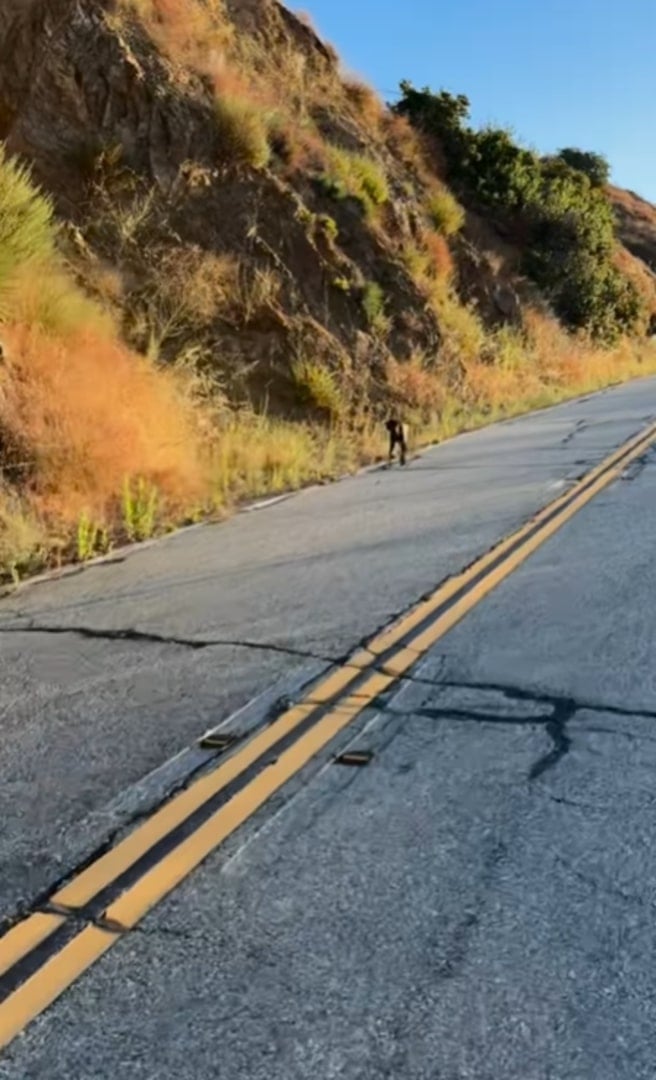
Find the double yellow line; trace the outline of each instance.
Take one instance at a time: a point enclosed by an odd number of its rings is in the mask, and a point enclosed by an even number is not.
[[[439,588],[317,683],[307,696],[218,762],[217,766],[163,806],[143,824],[52,894],[47,903],[14,926],[0,940],[0,1048],[6,1045],[198,866],[201,862],[385,691],[394,685],[456,623],[572,517],[656,441],[655,424],[632,439],[495,548]]]

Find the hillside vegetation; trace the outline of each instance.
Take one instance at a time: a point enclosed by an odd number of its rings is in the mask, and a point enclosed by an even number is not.
[[[518,146],[507,132],[469,127],[467,99],[402,85],[402,100],[391,110],[365,84],[344,75],[334,52],[306,22],[271,0],[5,0],[0,17],[0,570],[14,578],[61,559],[87,559],[121,541],[138,540],[183,522],[223,512],[239,499],[334,476],[382,453],[382,421],[390,408],[401,408],[419,442],[656,369],[656,357],[644,338],[656,307],[654,276],[639,245],[619,243],[603,158],[571,147],[546,160]]]

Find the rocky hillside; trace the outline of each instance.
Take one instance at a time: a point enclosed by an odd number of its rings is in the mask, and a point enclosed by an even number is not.
[[[449,170],[444,141],[409,116],[388,109],[365,84],[344,77],[337,57],[308,24],[272,0],[3,0],[0,13],[0,313],[4,361],[0,419],[0,559],[16,573],[51,554],[86,558],[122,536],[139,536],[252,491],[298,483],[374,456],[380,450],[379,422],[389,408],[402,408],[420,439],[644,370],[638,345],[614,339],[614,351],[567,333],[553,315],[555,284],[531,273],[526,257],[532,236],[521,216],[493,213],[482,186],[474,193]],[[626,248],[603,236],[623,281],[634,282],[641,299],[631,308],[631,334],[644,332],[656,295],[640,214],[619,192],[612,194]]]
[[[620,258],[629,263],[627,256],[631,256],[635,271],[642,279],[651,316],[650,327],[652,334],[656,331],[656,306],[653,300],[654,291],[656,291],[656,207],[633,192],[611,187],[608,192],[617,222],[617,231],[621,246]]]

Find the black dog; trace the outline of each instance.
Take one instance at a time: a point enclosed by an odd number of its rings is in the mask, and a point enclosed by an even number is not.
[[[396,447],[398,444],[400,464],[405,466],[407,451],[407,429],[405,424],[397,418],[390,418],[385,425],[390,437],[389,454],[389,463],[393,460]]]

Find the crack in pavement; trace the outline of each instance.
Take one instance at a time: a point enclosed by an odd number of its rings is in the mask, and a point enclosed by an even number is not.
[[[581,433],[588,425],[588,421],[584,419],[579,419],[569,433],[560,440],[560,447],[566,447],[571,443],[577,435]]]
[[[552,742],[551,749],[537,759],[529,769],[528,777],[529,781],[534,781],[553,768],[567,755],[571,747],[571,739],[567,731],[567,725],[574,718],[580,707],[574,699],[567,697],[551,699],[552,713],[546,717],[533,714],[518,716],[447,707],[440,708],[422,707],[414,711],[414,715],[426,716],[432,719],[448,719],[474,723],[487,723],[507,726],[530,727],[543,727]]]
[[[572,696],[533,692],[506,684],[466,683],[441,680],[433,684],[437,687],[455,690],[466,690],[501,694],[507,701],[527,703],[551,709],[550,715],[542,716],[531,713],[522,715],[502,714],[497,712],[447,706],[439,707],[424,706],[414,711],[415,715],[427,716],[432,719],[449,719],[473,723],[486,723],[507,726],[543,727],[552,744],[550,750],[535,761],[528,773],[528,781],[534,781],[553,768],[569,753],[572,743],[567,727],[579,712],[595,712],[626,718],[656,720],[656,712],[637,708],[633,709],[576,699]],[[608,728],[598,729],[590,729],[591,733],[602,730],[606,734],[622,736],[626,733]],[[632,733],[632,739],[639,740],[639,736]]]
[[[353,667],[357,671],[377,671],[390,674],[384,661],[363,666],[349,662],[353,650],[337,655],[275,642],[267,642],[236,638],[189,638],[130,628],[107,629],[82,626],[65,626],[32,623],[22,625],[0,626],[0,634],[23,634],[70,635],[92,640],[123,641],[178,647],[199,650],[222,647],[275,653],[295,658]],[[449,689],[499,693],[511,701],[523,702],[552,708],[552,715],[548,718],[549,732],[561,756],[569,750],[566,726],[576,712],[586,711],[627,718],[656,719],[656,710],[650,710],[641,706],[625,707],[546,692],[537,692],[512,684],[492,682],[469,682],[431,678],[406,672],[395,677],[398,683],[412,683],[434,687],[442,690]],[[471,713],[471,719],[499,721],[498,715]],[[411,642],[403,647],[410,651],[415,651],[419,661],[427,655],[421,650],[413,650]],[[367,651],[370,634],[354,648]],[[540,718],[531,716],[521,719],[523,723],[540,722]],[[382,626],[389,626],[399,616],[394,616]],[[514,723],[516,718],[508,718],[505,722]],[[376,660],[378,654],[370,653]],[[605,729],[610,734],[615,733],[610,729]]]
[[[147,631],[141,631],[135,628],[96,628],[84,626],[62,626],[47,624],[28,623],[24,625],[0,626],[0,634],[25,634],[68,635],[80,637],[87,640],[124,641],[158,645],[175,646],[196,650],[225,646],[279,652],[298,656],[302,658],[327,659],[331,662],[337,662],[332,658],[325,658],[304,650],[268,643],[260,643],[250,640],[210,638],[187,638]]]
[[[632,461],[621,474],[621,479],[628,482],[632,482],[636,480],[645,469],[654,459],[654,447],[649,447],[640,457]]]
[[[424,707],[413,712],[435,719],[454,719],[466,722],[500,724],[516,726],[542,726],[552,742],[550,750],[535,761],[529,770],[528,779],[534,781],[557,766],[570,751],[572,743],[568,730],[569,723],[581,710],[627,718],[656,719],[656,711],[639,708],[629,708],[590,701],[578,700],[568,695],[535,692],[516,686],[500,683],[459,682],[441,679],[431,679],[415,674],[407,673],[396,678],[398,683],[423,684],[441,690],[469,690],[479,693],[499,693],[507,700],[542,706],[551,710],[547,718],[530,714],[522,716],[504,715],[472,709]],[[221,647],[270,652],[302,659],[353,667],[357,671],[387,671],[384,661],[364,666],[350,663],[348,654],[338,657],[279,643],[233,638],[188,638],[129,628],[107,629],[84,626],[63,626],[31,622],[23,625],[0,626],[0,634],[22,634],[71,635],[90,640],[125,641],[201,650]],[[385,701],[376,701],[376,707],[388,711]],[[360,643],[360,649],[368,649],[365,641]],[[624,734],[605,729],[608,734]],[[417,650],[418,659],[425,655]],[[412,651],[412,644],[405,647]]]
[[[492,682],[469,682],[453,680],[431,680],[431,685],[447,689],[480,691],[485,692],[496,692],[511,700],[552,707],[560,701],[574,701],[578,711],[585,711],[601,713],[628,718],[656,719],[656,710],[645,709],[641,706],[631,707],[623,707],[581,698],[575,699],[549,692],[532,691],[513,684]]]
[[[654,908],[654,901],[647,897],[643,897],[637,894],[624,891],[614,883],[603,881],[582,871],[568,860],[557,854],[555,862],[582,884],[595,892],[618,900],[626,904],[638,906],[642,908]]]

